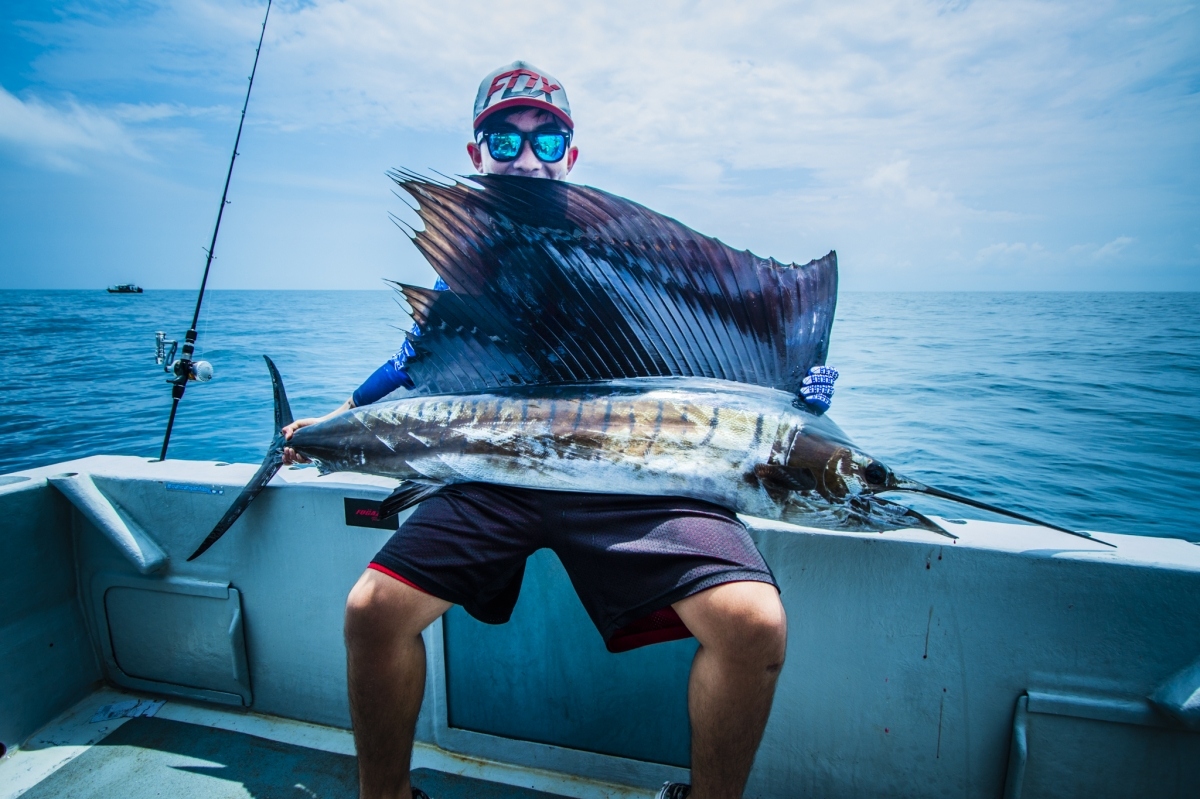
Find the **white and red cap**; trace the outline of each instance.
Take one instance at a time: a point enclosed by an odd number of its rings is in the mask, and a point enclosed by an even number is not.
[[[516,107],[530,107],[542,109],[552,114],[565,124],[568,130],[573,130],[574,126],[565,90],[552,76],[525,61],[514,61],[513,63],[499,68],[484,78],[480,85],[474,105],[474,129],[479,131],[484,120],[496,112]]]

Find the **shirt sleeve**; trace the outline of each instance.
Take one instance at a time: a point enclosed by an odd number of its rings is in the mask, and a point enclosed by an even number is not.
[[[404,368],[408,358],[414,356],[415,352],[410,342],[406,340],[401,348],[393,356],[366,379],[353,393],[352,400],[355,408],[374,403],[401,387],[411,389],[416,387]],[[444,291],[449,288],[442,278],[438,277],[433,290]],[[415,322],[411,329],[411,334],[418,337],[421,333],[419,326]]]
[[[355,407],[373,404],[400,387],[413,388],[414,384],[405,370],[405,365],[408,358],[415,354],[411,344],[406,340],[403,347],[373,373],[353,392],[352,399]]]

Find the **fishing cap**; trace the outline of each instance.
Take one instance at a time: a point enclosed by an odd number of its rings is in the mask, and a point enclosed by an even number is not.
[[[540,108],[553,114],[572,131],[574,126],[565,90],[552,76],[526,62],[519,60],[497,69],[484,78],[479,87],[474,106],[474,129],[479,130],[484,120],[496,112],[515,107],[527,107]]]

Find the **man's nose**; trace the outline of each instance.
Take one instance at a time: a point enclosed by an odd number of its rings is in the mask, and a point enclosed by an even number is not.
[[[534,172],[540,170],[540,162],[533,153],[531,143],[527,141],[523,141],[521,150],[514,164],[514,168],[520,171],[527,172]]]

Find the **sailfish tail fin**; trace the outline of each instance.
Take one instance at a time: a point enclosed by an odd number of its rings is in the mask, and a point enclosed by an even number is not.
[[[264,355],[272,380],[274,403],[275,434],[262,465],[213,529],[195,551],[187,560],[193,561],[205,552],[223,536],[267,485],[283,465],[283,451],[286,445],[286,440],[280,430],[294,420],[281,376],[270,358]]]
[[[282,378],[276,366],[268,356],[264,355],[264,359],[271,374],[274,404],[274,415],[276,435],[284,427],[291,424],[294,420]]]

